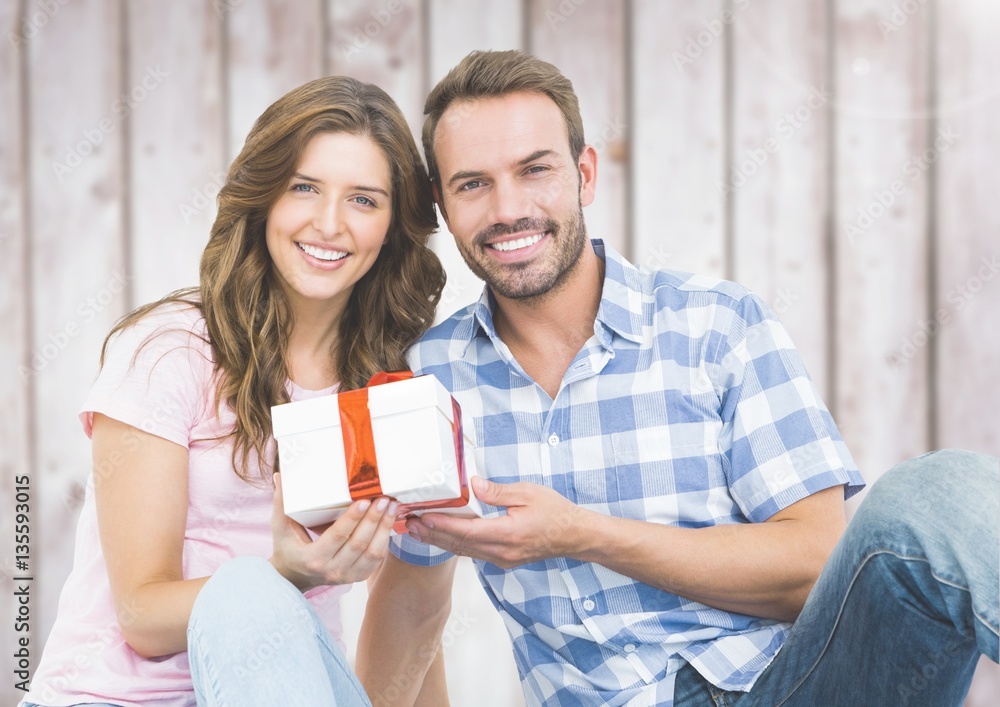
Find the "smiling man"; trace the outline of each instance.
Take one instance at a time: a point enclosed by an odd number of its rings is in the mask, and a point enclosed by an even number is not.
[[[551,65],[518,52],[473,52],[443,79],[427,99],[423,142],[439,207],[469,267],[488,284],[480,300],[429,331],[410,353],[415,372],[434,374],[452,391],[475,430],[481,467],[490,481],[475,487],[490,512],[475,521],[427,513],[396,541],[371,594],[359,649],[367,672],[360,675],[375,703],[411,702],[436,646],[435,617],[449,597],[455,554],[473,557],[484,588],[507,624],[528,705],[819,705],[896,704],[930,659],[937,666],[935,680],[925,679],[913,704],[959,704],[980,651],[997,660],[997,460],[965,453],[938,453],[899,466],[873,488],[845,535],[844,499],[864,487],[854,463],[784,328],[758,298],[732,282],[633,266],[602,241],[588,239],[581,210],[594,200],[598,157],[584,139],[578,104],[569,81]],[[964,517],[977,521],[975,534],[955,522]]]

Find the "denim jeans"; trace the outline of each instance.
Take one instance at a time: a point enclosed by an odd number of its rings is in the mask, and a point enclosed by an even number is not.
[[[370,703],[341,650],[302,594],[279,574],[267,560],[254,557],[240,557],[224,563],[206,583],[197,596],[188,625],[188,653],[195,695],[199,706],[226,707],[275,707],[279,705],[302,707],[370,707]],[[102,703],[83,703],[73,707],[113,707]],[[20,707],[33,707],[29,702]]]
[[[279,574],[268,561],[259,558],[243,557],[228,561],[213,575],[198,594],[188,625],[188,653],[198,706],[225,707],[272,707],[279,705],[338,707],[370,707],[370,702],[342,652],[302,594]]]
[[[949,450],[924,455],[896,466],[875,483],[829,559],[782,649],[748,693],[719,691],[688,665],[677,675],[675,707],[877,707],[893,705],[948,707],[962,705],[981,652],[997,663],[1000,548],[1000,458]]]

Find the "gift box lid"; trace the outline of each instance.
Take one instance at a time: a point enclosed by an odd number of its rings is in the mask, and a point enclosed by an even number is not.
[[[373,417],[392,415],[435,406],[451,424],[454,420],[451,396],[434,375],[425,375],[375,386],[368,387],[368,408]],[[331,427],[339,427],[341,423],[337,395],[329,395],[275,406],[271,408],[273,433],[276,438]]]

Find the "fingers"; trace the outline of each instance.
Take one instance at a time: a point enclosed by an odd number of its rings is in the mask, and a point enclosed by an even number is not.
[[[313,550],[331,559],[329,567],[334,574],[343,575],[349,573],[356,579],[364,579],[384,558],[388,544],[389,532],[394,521],[397,508],[396,502],[384,497],[371,502],[366,500],[356,503],[315,541]]]

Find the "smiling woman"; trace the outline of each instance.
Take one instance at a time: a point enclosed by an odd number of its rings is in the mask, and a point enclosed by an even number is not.
[[[430,324],[444,281],[443,269],[426,244],[436,224],[427,175],[398,106],[379,88],[339,76],[310,82],[277,101],[257,121],[220,191],[218,216],[201,260],[200,287],[177,291],[124,317],[111,331],[102,350],[102,370],[80,413],[84,429],[92,437],[94,464],[79,522],[73,571],[67,581],[55,624],[24,705],[157,704],[179,707],[207,702],[247,705],[308,704],[368,705],[368,700],[342,654],[339,598],[346,586],[370,576],[385,555],[397,505],[386,498],[355,503],[343,517],[316,538],[284,515],[270,419],[271,405],[362,386],[376,371],[406,368],[405,349]],[[447,701],[430,687],[424,698],[434,705]]]

